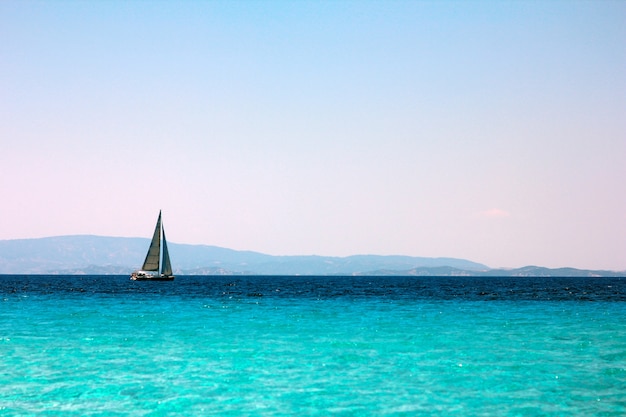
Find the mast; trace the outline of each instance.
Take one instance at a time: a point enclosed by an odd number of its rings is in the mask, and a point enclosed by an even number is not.
[[[159,214],[156,226],[146,258],[142,267],[143,271],[159,271],[160,246],[161,224],[161,211]]]
[[[165,234],[164,227],[162,228],[163,238],[163,268],[161,273],[166,276],[171,276],[173,271],[172,270],[169,254],[167,247],[166,239]]]

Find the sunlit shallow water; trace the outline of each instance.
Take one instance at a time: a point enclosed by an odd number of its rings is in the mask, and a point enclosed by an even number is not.
[[[626,414],[626,280],[618,278],[522,278],[308,277],[181,277],[173,282],[130,282],[127,277],[40,277],[4,276],[0,280],[0,415],[95,415],[170,416],[174,415],[267,416],[304,415],[459,415],[463,416],[540,415],[622,416]]]

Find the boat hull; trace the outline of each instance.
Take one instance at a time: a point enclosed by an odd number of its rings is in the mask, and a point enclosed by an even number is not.
[[[175,276],[171,275],[159,274],[154,274],[142,271],[135,271],[130,275],[130,280],[137,281],[174,281]]]
[[[173,281],[175,277],[174,276],[170,276],[164,277],[166,276],[162,277],[132,277],[129,279],[136,281]]]

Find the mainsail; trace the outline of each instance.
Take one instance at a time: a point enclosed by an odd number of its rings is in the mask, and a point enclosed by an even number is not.
[[[152,239],[146,258],[142,267],[142,271],[159,271],[160,246],[161,224],[161,212],[160,212]],[[168,261],[169,264],[169,258]]]

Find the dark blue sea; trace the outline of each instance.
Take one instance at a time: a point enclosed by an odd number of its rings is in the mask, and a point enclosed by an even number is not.
[[[0,276],[0,416],[415,416],[626,416],[626,278],[374,277],[246,276],[182,276],[171,282],[133,282],[126,276]]]

